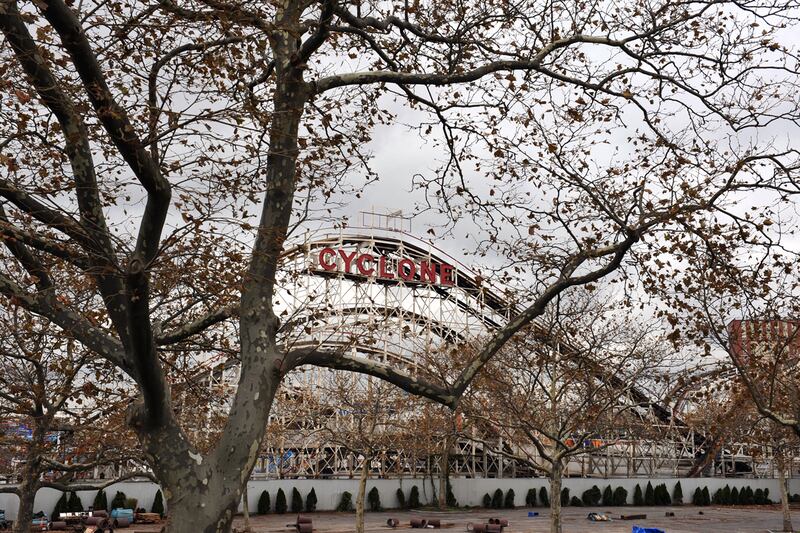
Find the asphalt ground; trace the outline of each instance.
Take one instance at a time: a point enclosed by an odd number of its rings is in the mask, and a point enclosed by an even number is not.
[[[562,510],[564,533],[631,533],[633,526],[656,528],[668,533],[765,533],[770,530],[780,531],[782,527],[782,516],[779,505],[752,507],[696,507],[692,506],[568,508]],[[484,523],[491,517],[507,518],[510,522],[504,533],[549,533],[549,511],[541,508],[531,509],[519,508],[512,510],[490,511],[482,509],[446,512],[428,511],[390,511],[365,514],[365,530],[370,533],[386,533],[394,530],[385,525],[388,518],[397,518],[401,525],[393,531],[410,529],[410,518],[438,518],[446,530],[465,531],[468,523]],[[348,533],[354,531],[355,514],[349,513],[318,512],[305,515],[312,518],[315,533]],[[251,516],[251,528],[254,533],[288,533],[293,530],[286,525],[295,522],[295,515],[289,514],[279,515]],[[608,522],[591,522],[585,517],[592,511],[607,514],[612,520]],[[159,525],[134,525],[128,532],[153,532],[161,530]],[[620,514],[647,514],[647,519],[620,520]],[[793,509],[794,527],[800,526],[800,506]],[[242,532],[244,523],[241,516],[234,521],[234,529]],[[526,515],[530,510],[539,512],[539,516],[530,518]],[[667,517],[666,512],[673,512],[675,517]]]

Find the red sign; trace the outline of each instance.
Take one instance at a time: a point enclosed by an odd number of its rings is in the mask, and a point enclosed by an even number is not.
[[[425,261],[417,261],[406,258],[395,260],[382,255],[377,257],[368,253],[349,252],[342,249],[324,248],[319,251],[318,258],[318,263],[321,268],[330,272],[343,272],[349,274],[358,274],[368,277],[375,277],[388,280],[396,279],[448,286],[454,286],[454,267],[448,264]]]

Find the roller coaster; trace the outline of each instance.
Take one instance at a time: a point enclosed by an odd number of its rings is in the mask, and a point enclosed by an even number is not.
[[[488,334],[505,324],[517,311],[502,288],[496,286],[430,242],[424,241],[396,227],[351,227],[336,233],[307,234],[284,253],[276,305],[282,325],[282,338],[286,351],[309,348],[349,351],[353,357],[369,357],[414,373],[424,367],[426,357],[443,347]],[[648,439],[619,433],[608,443],[569,461],[566,476],[605,477],[680,477],[688,475],[772,477],[771,461],[752,457],[749,446],[723,443],[694,431],[683,423],[674,407],[652,399],[646,388],[631,388],[627,400],[635,405],[642,426],[648,426],[660,437]],[[343,446],[330,444],[296,406],[323,390],[333,371],[315,367],[304,367],[288,374],[271,416],[271,423],[284,429],[265,444],[253,474],[255,478],[352,478],[365,458]],[[529,465],[492,450],[514,448],[514,443],[495,442],[490,448],[485,441],[461,437],[452,440],[448,455],[448,475],[468,477],[525,477],[536,475]],[[370,460],[370,469],[374,477],[419,477],[439,475],[443,463],[433,454],[420,455],[395,447]],[[209,372],[211,385],[232,393],[238,380],[238,368],[235,363],[219,364]],[[603,369],[597,379],[624,381],[626,377]]]

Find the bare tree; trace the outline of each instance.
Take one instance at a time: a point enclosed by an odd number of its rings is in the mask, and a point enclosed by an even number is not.
[[[638,399],[634,388],[651,382],[653,390],[659,389],[658,378],[667,368],[664,342],[651,331],[628,320],[615,319],[613,306],[586,294],[558,301],[523,337],[515,338],[487,365],[464,402],[467,417],[482,423],[487,444],[502,436],[503,447],[494,446],[495,452],[522,462],[550,478],[550,532],[562,532],[561,509],[561,481],[570,458],[599,451],[615,444],[615,435],[634,435],[651,408]]]
[[[371,474],[373,461],[394,448],[402,441],[403,421],[407,416],[406,405],[399,391],[388,383],[369,377],[337,372],[331,374],[328,383],[320,388],[316,422],[323,436],[330,444],[343,447],[349,451],[359,472],[358,492],[356,498],[356,517],[355,532],[364,533],[364,514],[367,482]]]
[[[112,479],[97,484],[76,482],[76,478],[99,467],[129,464],[137,459],[137,447],[124,422],[124,410],[130,399],[114,385],[116,370],[105,361],[77,344],[74,340],[52,335],[52,329],[42,320],[16,308],[0,321],[0,414],[4,420],[23,430],[5,436],[4,453],[21,461],[18,483],[0,487],[0,492],[15,494],[19,499],[15,532],[28,532],[33,518],[35,496],[40,488],[47,487],[65,491],[106,487],[122,479],[144,474],[140,469],[126,472],[124,478]]]
[[[772,206],[794,193],[795,151],[771,138],[774,124],[793,126],[797,118],[794,54],[778,41],[778,28],[794,23],[790,3],[719,2],[590,4],[453,2],[301,1],[262,3],[225,0],[80,3],[0,1],[3,79],[0,130],[2,215],[0,233],[6,245],[0,290],[6,299],[44,317],[122,370],[139,390],[141,399],[129,416],[170,506],[169,532],[227,532],[264,434],[271,402],[285,373],[305,363],[367,373],[449,406],[455,406],[477,372],[567,288],[591,284],[619,269],[627,258],[656,261],[692,250],[663,241],[676,232],[725,234],[733,220],[726,208],[754,190],[768,191],[758,201]],[[416,122],[421,135],[443,145],[443,167],[418,179],[431,208],[445,214],[449,231],[457,221],[477,219],[481,253],[504,256],[502,280],[526,287],[516,299],[521,309],[446,385],[377,362],[313,349],[285,353],[278,344],[279,320],[273,307],[276,273],[285,240],[297,223],[327,206],[314,200],[341,200],[360,191],[364,183],[347,179],[363,170],[371,181],[368,146],[374,126],[392,121],[392,97],[431,118]],[[224,344],[241,361],[241,378],[220,438],[206,451],[197,448],[177,418],[165,369],[176,352],[202,356]],[[89,311],[77,306],[63,279],[95,290]]]

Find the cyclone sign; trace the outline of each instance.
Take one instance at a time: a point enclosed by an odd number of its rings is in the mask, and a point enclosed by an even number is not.
[[[377,255],[327,247],[321,249],[316,258],[317,265],[324,271],[373,277],[386,280],[397,280],[445,286],[453,286],[455,270],[452,265],[423,260],[419,261],[408,258],[395,259],[384,255]]]

